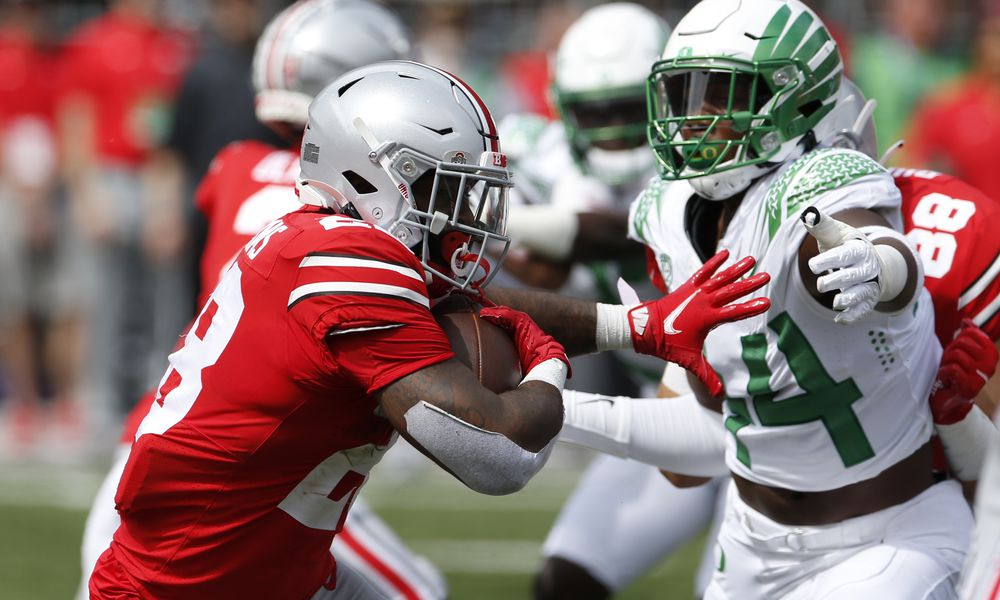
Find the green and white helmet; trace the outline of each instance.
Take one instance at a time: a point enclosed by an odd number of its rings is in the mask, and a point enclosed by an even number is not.
[[[645,84],[651,65],[658,60],[668,39],[670,27],[664,20],[640,5],[627,2],[616,2],[598,6],[586,11],[567,30],[561,40],[555,56],[552,90],[554,101],[567,131],[572,154],[582,171],[610,185],[627,183],[651,173],[655,160],[646,144],[645,131],[648,119],[645,94]]]
[[[834,108],[844,66],[836,44],[820,19],[799,0],[703,0],[682,19],[668,42],[661,60],[655,64],[647,82],[650,117],[648,135],[665,179],[688,179],[699,194],[710,199],[726,199],[747,188],[753,180],[787,160],[797,158],[815,140],[812,132]]]

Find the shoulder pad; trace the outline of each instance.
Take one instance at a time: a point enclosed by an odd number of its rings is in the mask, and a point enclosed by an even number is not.
[[[515,161],[530,153],[537,144],[546,128],[550,125],[551,121],[539,115],[530,113],[514,113],[503,118],[498,125],[498,134],[501,140],[503,151],[510,159]]]
[[[645,187],[631,205],[629,219],[629,237],[642,243],[651,243],[660,234],[659,230],[663,227],[663,209],[664,205],[685,204],[695,192],[687,181],[667,181],[655,176],[650,179]]]
[[[856,180],[866,176],[887,173],[886,169],[873,159],[858,151],[840,148],[819,148],[796,160],[777,177],[768,190],[765,201],[769,232],[772,237],[784,220],[794,215],[811,203],[817,197],[829,191],[845,186]]]
[[[366,222],[335,214],[319,214],[309,211],[299,211],[285,216],[286,221],[303,231],[290,251],[293,255],[297,253],[306,254],[317,251],[326,252],[336,252],[358,257],[393,259],[402,263],[420,264],[413,251],[385,229]]]

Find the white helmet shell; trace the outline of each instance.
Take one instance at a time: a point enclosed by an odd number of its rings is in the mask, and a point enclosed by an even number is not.
[[[853,81],[845,77],[841,81],[836,107],[814,128],[818,141],[830,146],[848,148],[860,151],[878,161],[877,139],[873,116],[877,101],[867,99]]]
[[[803,140],[835,105],[843,66],[836,45],[822,21],[800,0],[702,0],[678,23],[651,78],[651,90],[659,90],[660,106],[654,105],[650,140],[670,178],[688,178],[698,192],[711,199],[724,199],[746,188],[754,179],[778,165],[804,153]],[[726,113],[698,113],[702,96],[714,73],[752,83],[750,98],[742,98],[743,105],[736,108],[732,88]],[[729,123],[744,134],[733,146],[725,146],[726,140],[708,137],[719,123]],[[705,133],[699,141],[682,139],[685,129],[692,130],[698,124]],[[681,77],[690,74],[688,87],[682,93],[669,77]],[[676,114],[677,105],[686,103],[684,114]],[[673,92],[664,98],[663,88],[673,85]]]
[[[567,29],[560,42],[555,56],[554,86],[562,92],[586,92],[614,88],[644,85],[651,65],[660,57],[670,33],[670,27],[664,20],[641,5],[628,2],[615,2],[597,6],[586,11]]]
[[[554,58],[552,91],[568,135],[574,157],[585,172],[608,184],[624,184],[652,174],[655,158],[645,143],[645,84],[651,66],[659,57],[670,34],[670,27],[664,20],[643,6],[628,2],[614,2],[597,6],[586,11],[567,30],[561,40]],[[577,107],[590,104],[607,114],[606,122],[599,124],[582,122],[576,113]],[[637,106],[639,111],[629,111],[638,122],[615,122],[615,114],[624,114],[622,102]],[[601,140],[630,139],[629,148],[598,148]]]
[[[256,92],[256,115],[261,122],[284,122],[301,126],[305,124],[309,103],[326,85],[349,70],[378,61],[410,58],[412,46],[405,26],[393,12],[375,0],[300,0],[279,13],[268,25],[258,41],[253,59],[253,79]]]

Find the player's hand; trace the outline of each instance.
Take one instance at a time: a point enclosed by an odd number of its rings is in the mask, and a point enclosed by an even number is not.
[[[656,356],[684,367],[700,379],[714,396],[722,392],[722,383],[702,355],[702,347],[709,332],[720,324],[740,320],[767,312],[770,306],[768,298],[757,298],[741,303],[732,303],[737,299],[757,290],[769,281],[768,273],[759,273],[742,280],[738,280],[755,266],[755,259],[747,256],[720,273],[715,273],[728,258],[728,251],[723,250],[710,259],[687,281],[673,292],[657,300],[640,304],[629,311],[629,323],[633,345],[636,352]]]
[[[847,324],[857,322],[870,314],[881,300],[883,285],[882,273],[883,269],[882,260],[869,238],[860,230],[822,213],[813,206],[804,210],[801,219],[807,230],[817,241],[820,253],[808,261],[810,271],[819,276],[816,283],[817,290],[822,293],[840,290],[834,297],[832,308],[838,312],[834,319],[836,323]]]
[[[565,364],[569,369],[569,361],[562,345],[543,331],[528,314],[505,306],[482,307],[479,314],[480,318],[484,319],[507,330],[512,336],[518,351],[522,375],[526,375],[536,366],[550,359],[557,359]]]
[[[975,397],[996,371],[998,356],[997,348],[987,334],[966,318],[956,336],[944,349],[940,367],[930,395],[931,410],[935,424],[949,425],[962,421],[973,407]]]

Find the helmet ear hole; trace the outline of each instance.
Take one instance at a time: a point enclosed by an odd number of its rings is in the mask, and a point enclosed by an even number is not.
[[[348,170],[341,173],[345,179],[354,189],[359,194],[368,194],[377,192],[378,188],[362,176],[352,170]]]

